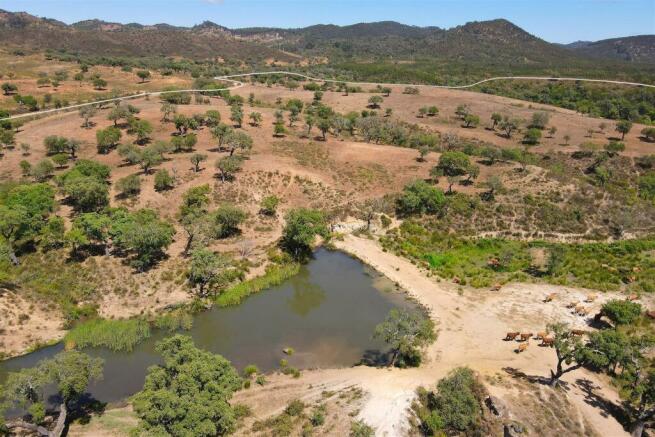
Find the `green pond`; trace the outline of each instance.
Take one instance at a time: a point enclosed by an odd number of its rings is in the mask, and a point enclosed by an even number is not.
[[[385,345],[372,338],[375,326],[383,320],[392,308],[419,309],[387,279],[355,259],[341,252],[321,249],[314,254],[314,259],[301,268],[300,273],[282,284],[251,296],[238,306],[223,308],[213,308],[194,317],[193,328],[183,333],[191,336],[198,347],[223,355],[239,369],[253,363],[265,372],[278,368],[281,359],[287,359],[290,366],[302,369],[350,366],[360,363],[375,365],[385,362],[387,353]],[[88,348],[83,351],[105,359],[103,380],[90,386],[89,394],[99,401],[112,402],[121,400],[141,390],[148,366],[161,362],[154,349],[157,342],[171,333],[163,331],[154,331],[151,337],[138,345],[130,352],[115,352],[102,348]],[[24,356],[0,362],[0,384],[4,381],[8,372],[35,365],[39,360],[53,356],[64,348],[60,343]],[[282,350],[288,346],[296,351],[289,357]]]

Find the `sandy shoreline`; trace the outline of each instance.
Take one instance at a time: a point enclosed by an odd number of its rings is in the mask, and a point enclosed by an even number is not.
[[[456,285],[428,277],[409,261],[383,251],[376,241],[346,235],[343,240],[334,242],[336,247],[358,258],[398,284],[429,310],[438,327],[438,340],[427,350],[427,362],[418,369],[352,369],[342,373],[351,373],[371,395],[359,416],[375,427],[379,435],[396,435],[406,422],[406,410],[413,398],[415,388],[420,385],[432,385],[454,367],[466,365],[485,375],[495,375],[508,366],[532,375],[546,376],[555,358],[553,350],[532,345],[527,351],[519,355],[514,352],[515,344],[500,340],[509,329],[542,331],[547,323],[562,320],[574,326],[585,326],[584,319],[571,314],[564,304],[576,299],[583,300],[590,290],[540,284],[509,284],[497,293],[485,290],[461,289]],[[618,436],[627,434],[616,420],[588,403],[580,389],[574,384],[570,384],[569,399],[600,434]],[[599,388],[604,386],[596,375],[585,371],[577,371],[565,376],[564,380],[570,382],[586,379]],[[542,303],[543,297],[552,292],[567,296],[549,304]],[[602,388],[602,395],[616,402],[617,397],[612,391]],[[599,308],[603,301],[613,297],[613,293],[605,293],[593,306]]]

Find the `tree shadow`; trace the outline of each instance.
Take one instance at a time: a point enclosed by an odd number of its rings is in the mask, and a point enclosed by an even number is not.
[[[625,429],[630,423],[630,419],[623,407],[601,396],[594,391],[598,388],[591,380],[580,378],[575,381],[577,386],[581,389],[584,394],[584,401],[589,405],[599,410],[601,415],[606,418],[611,416],[619,422]]]
[[[529,375],[515,368],[511,367],[504,367],[501,369],[514,379],[522,380],[534,384],[549,385],[550,378],[539,375]],[[566,389],[569,384],[565,382],[560,380],[560,387],[564,387]]]
[[[361,365],[373,367],[388,367],[391,360],[391,352],[384,352],[377,349],[366,349],[360,361],[355,364],[357,366]]]
[[[102,244],[89,244],[78,247],[76,250],[71,250],[66,260],[67,263],[79,263],[84,261],[88,258],[94,256],[102,256],[106,254],[106,246]]]

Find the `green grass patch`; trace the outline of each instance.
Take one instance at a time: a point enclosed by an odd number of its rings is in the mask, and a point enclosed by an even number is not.
[[[299,273],[300,265],[295,263],[290,264],[276,265],[269,267],[264,275],[240,283],[228,289],[216,298],[216,304],[220,307],[230,306],[239,304],[248,296],[264,289],[279,285],[286,280]]]
[[[33,294],[40,300],[59,307],[62,311],[67,324],[71,323],[81,317],[87,317],[95,313],[95,309],[90,306],[79,306],[78,302],[87,301],[93,301],[96,297],[99,276],[97,266],[92,262],[80,263],[68,262],[68,252],[64,249],[57,249],[44,252],[37,252],[20,255],[20,265],[14,266],[4,259],[0,261],[0,280],[21,289],[28,291]]]
[[[411,260],[416,264],[430,269],[440,276],[449,279],[456,277],[463,283],[478,287],[487,287],[497,282],[502,283],[513,281],[544,281],[549,283],[578,286],[606,291],[625,289],[640,292],[655,292],[655,237],[609,243],[590,243],[578,244],[552,243],[540,241],[528,242],[497,238],[466,238],[438,231],[431,231],[418,222],[407,221],[398,229],[391,232],[381,240],[384,248]]]
[[[114,351],[132,351],[137,344],[150,336],[150,327],[148,322],[142,319],[137,318],[135,319],[113,320],[101,319],[93,319],[78,324],[69,331],[65,338],[65,342],[79,348],[90,347],[106,347]]]
[[[181,330],[188,330],[192,328],[193,324],[193,316],[188,312],[182,309],[180,309],[156,316],[156,317],[153,321],[153,326],[159,329],[164,329],[170,332]]]

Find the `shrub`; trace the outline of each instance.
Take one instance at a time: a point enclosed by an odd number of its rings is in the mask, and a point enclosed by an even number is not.
[[[351,422],[349,437],[373,437],[375,434],[374,429],[361,420],[360,420]]]
[[[182,105],[188,105],[191,101],[191,95],[188,93],[180,92],[176,92],[173,90],[165,90],[170,92],[167,92],[160,96],[165,101],[171,104]]]
[[[285,413],[291,416],[299,416],[303,412],[305,408],[305,404],[301,401],[297,399],[290,401],[286,408],[284,409]]]
[[[647,200],[655,200],[655,172],[651,172],[639,177],[638,183],[639,189],[639,193],[641,197]]]
[[[602,306],[601,313],[618,325],[625,325],[630,324],[637,320],[641,314],[642,310],[642,306],[638,303],[625,300],[614,299],[609,301]]]
[[[315,407],[310,418],[310,423],[311,421],[312,426],[317,427],[323,425],[325,422],[325,416],[327,412],[327,408],[325,404],[322,404],[316,407]]]
[[[118,180],[116,184],[116,188],[123,196],[128,197],[133,197],[139,194],[141,189],[141,178],[136,174],[132,174]]]
[[[54,170],[54,166],[52,162],[48,159],[43,159],[33,166],[31,170],[31,174],[37,182],[42,182],[48,179],[53,174]]]
[[[260,206],[260,212],[265,215],[274,216],[276,213],[277,208],[279,204],[280,200],[276,195],[270,195],[272,196],[267,196],[262,199]]]
[[[257,366],[253,364],[251,364],[244,367],[243,372],[244,377],[245,377],[249,378],[258,373],[259,373],[259,370]]]
[[[443,378],[437,383],[436,392],[431,392],[424,389],[419,389],[417,402],[412,406],[420,421],[420,426],[424,433],[431,435],[466,433],[476,434],[475,429],[481,418],[481,407],[485,394],[484,388],[470,368],[461,367],[452,371],[447,377]]]
[[[156,191],[164,191],[173,188],[175,180],[173,176],[165,169],[160,169],[155,173],[154,182],[154,187]]]
[[[216,234],[218,238],[226,238],[236,234],[239,232],[239,225],[244,222],[247,216],[243,210],[233,205],[226,204],[219,207],[214,213],[214,219],[216,227]]]
[[[649,141],[655,141],[655,127],[647,127],[642,129],[641,134],[643,137]]]
[[[536,128],[532,128],[528,129],[524,136],[523,142],[526,144],[530,145],[534,145],[538,144],[541,138],[542,134],[540,129]]]

